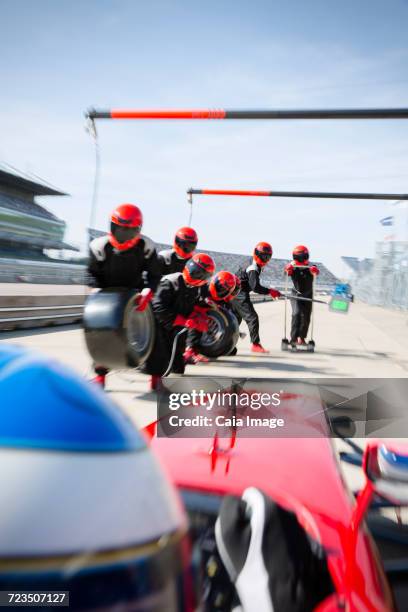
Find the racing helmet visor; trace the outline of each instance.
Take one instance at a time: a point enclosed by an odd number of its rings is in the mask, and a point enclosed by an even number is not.
[[[222,299],[228,296],[231,292],[231,287],[225,286],[227,285],[223,283],[218,279],[216,279],[214,283],[214,287],[216,292],[216,295],[221,299]]]
[[[259,251],[257,248],[255,251],[256,256],[264,263],[265,263],[269,262],[272,256],[272,253],[263,251]]]
[[[309,253],[306,251],[302,251],[300,252],[294,252],[293,255],[293,259],[298,262],[300,263],[304,263],[308,261],[309,257]]]
[[[176,236],[175,239],[175,243],[180,249],[183,253],[188,254],[192,253],[195,249],[197,245],[197,241],[192,241],[180,238],[181,237]]]
[[[193,281],[200,281],[204,282],[208,280],[211,276],[211,272],[199,265],[195,262],[192,261],[186,266],[190,277]]]
[[[120,225],[118,225],[112,222],[111,225],[111,233],[118,243],[122,244],[137,237],[140,234],[141,228],[140,226],[131,227],[127,227]]]

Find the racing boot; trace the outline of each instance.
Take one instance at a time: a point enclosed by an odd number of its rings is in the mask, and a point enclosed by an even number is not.
[[[204,355],[196,352],[195,355],[196,363],[207,363],[211,360]]]
[[[96,376],[92,379],[91,378],[91,382],[98,385],[103,389],[105,389],[106,378],[106,374],[107,376],[109,370],[103,367],[95,367],[95,372]]]
[[[152,375],[150,378],[150,390],[152,391],[156,391],[160,388],[161,384],[161,376],[159,375]]]
[[[194,365],[200,362],[205,363],[209,362],[209,359],[203,355],[200,354],[195,351],[192,347],[188,347],[184,353],[183,355],[185,363],[188,364]]]
[[[269,350],[265,349],[260,343],[253,343],[251,346],[251,352],[258,353],[269,353]]]
[[[91,383],[99,385],[103,390],[105,387],[106,374],[97,374],[92,380],[91,378]]]

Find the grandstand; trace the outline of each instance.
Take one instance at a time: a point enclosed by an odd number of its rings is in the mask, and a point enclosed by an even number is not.
[[[59,218],[35,201],[35,196],[63,196],[67,194],[43,184],[20,175],[9,172],[0,168],[0,257],[32,259],[47,259],[43,251],[47,249],[79,251],[76,247],[64,242],[66,223]]]
[[[41,261],[33,259],[33,251],[30,250],[27,259],[6,258],[0,255],[0,282],[17,282],[22,281],[30,283],[59,284],[88,284],[88,278],[86,269],[84,265],[60,261],[58,262],[47,259],[44,255]],[[249,256],[208,250],[202,250],[211,255],[215,261],[218,269],[225,269],[235,272],[240,265],[244,264],[250,260]],[[263,274],[264,281],[279,288],[283,287],[284,283],[283,268],[289,260],[273,258],[266,267]],[[321,263],[316,262],[321,272],[317,279],[317,288],[321,290],[332,288],[339,280]],[[91,228],[88,232],[90,239],[104,235],[107,233]],[[169,244],[155,243],[158,251],[170,248]],[[51,216],[62,224],[56,217]],[[59,248],[68,248],[64,246]]]
[[[377,241],[374,259],[364,259],[360,260],[354,257],[342,257],[343,261],[348,265],[352,272],[351,280],[355,296],[369,304],[381,306],[408,309],[408,241]]]
[[[33,282],[58,283],[62,274],[66,283],[83,281],[83,269],[78,276],[78,267],[74,265],[69,268],[59,260],[53,260],[46,255],[45,251],[50,249],[59,251],[63,250],[78,251],[76,247],[63,241],[66,227],[66,223],[34,200],[38,196],[62,196],[66,194],[54,188],[22,175],[0,168],[0,282],[16,282],[20,281]]]
[[[360,259],[356,257],[348,256],[342,256],[342,261],[346,263],[353,273],[358,275],[363,274],[370,272],[374,264],[374,260],[370,258],[366,258]]]

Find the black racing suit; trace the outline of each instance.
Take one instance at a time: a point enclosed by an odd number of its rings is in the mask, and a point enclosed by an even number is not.
[[[169,249],[167,250],[163,250],[158,253],[158,257],[161,268],[161,274],[166,275],[171,274],[176,272],[180,272],[183,270],[188,259],[182,258],[178,256],[174,249]]]
[[[175,335],[182,330],[183,326],[174,326],[173,323],[178,315],[188,318],[192,313],[199,299],[199,288],[186,285],[182,273],[178,272],[162,277],[158,289],[152,302],[152,306],[157,325],[155,343],[151,354],[143,366],[145,372],[152,375],[163,375],[167,369],[170,361]],[[186,342],[186,332],[178,337],[176,350],[171,372],[183,374],[185,367],[183,355]]]
[[[249,265],[240,267],[236,273],[241,282],[241,291],[231,303],[233,310],[240,324],[243,319],[247,323],[250,335],[251,342],[254,344],[260,344],[259,327],[259,318],[249,296],[251,291],[264,295],[269,295],[269,289],[260,283],[260,275],[263,269],[253,260]]]
[[[163,276],[182,271],[187,263],[188,259],[182,258],[178,255],[174,249],[169,249],[167,250],[163,250],[158,253],[158,256],[161,268],[161,272]],[[187,336],[186,345],[190,347],[196,346],[199,342],[202,334],[203,333],[193,329],[188,329]]]
[[[90,244],[90,258],[88,266],[88,272],[90,276],[89,286],[101,288],[115,287],[141,290],[146,287],[155,291],[159,283],[161,275],[159,263],[154,243],[147,237],[142,235],[140,239],[133,248],[122,251],[116,249],[110,244],[108,235],[94,239]],[[101,364],[95,364],[95,373],[103,375],[109,371]]]
[[[90,244],[90,260],[88,266],[88,271],[91,277],[89,285],[93,287],[105,288],[110,287],[142,289],[146,287],[151,288],[154,293],[161,278],[160,266],[154,243],[147,237],[142,235],[136,245],[130,249],[122,251],[116,249],[110,244],[108,235],[94,239]]]
[[[311,302],[291,299],[292,312],[291,333],[290,343],[296,343],[297,338],[305,339],[307,335],[310,321],[313,303]],[[294,269],[291,276],[293,284],[292,295],[309,298],[313,298],[313,276],[309,269],[305,268],[297,268],[295,264],[292,264]]]

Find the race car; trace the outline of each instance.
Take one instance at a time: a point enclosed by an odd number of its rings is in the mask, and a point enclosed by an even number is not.
[[[364,452],[351,439],[352,452],[338,454],[331,435],[335,429],[336,419],[331,420],[323,408],[321,399],[312,393],[280,392],[279,415],[285,415],[285,430],[272,429],[261,433],[246,425],[247,414],[237,414],[237,406],[219,409],[211,427],[201,427],[197,433],[179,426],[170,427],[170,419],[176,420],[175,411],[159,412],[160,418],[145,429],[154,450],[180,491],[190,518],[191,534],[194,545],[193,556],[203,609],[227,612],[233,609],[234,588],[217,551],[215,527],[225,495],[240,498],[249,487],[254,487],[282,507],[295,515],[315,545],[320,547],[326,559],[332,586],[319,606],[304,610],[374,612],[407,609],[408,545],[407,528],[381,515],[379,507],[397,507],[408,503],[408,447],[371,440]],[[346,485],[340,466],[339,458],[363,467],[365,482],[362,490],[353,494]],[[276,390],[276,381],[258,380],[224,388],[224,392],[238,391],[250,395],[271,392],[271,385]],[[258,420],[266,421],[265,416],[277,416],[276,409],[257,411]],[[169,382],[168,395],[176,389],[174,380]],[[183,381],[184,392],[192,389],[192,383]],[[193,403],[183,413],[192,415]],[[208,389],[209,382],[202,378],[202,385]],[[216,386],[215,381],[211,381],[213,391]],[[378,548],[385,557],[382,561]]]

